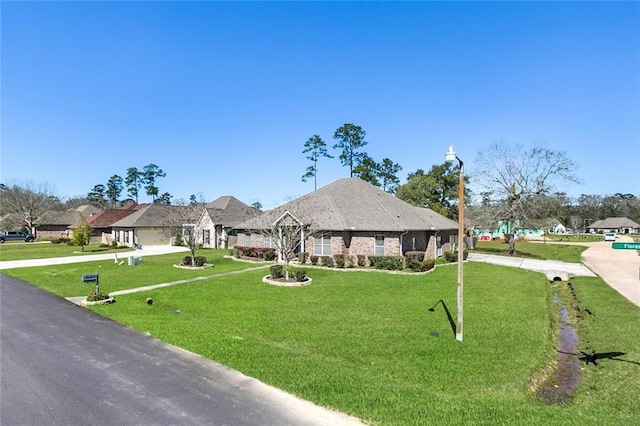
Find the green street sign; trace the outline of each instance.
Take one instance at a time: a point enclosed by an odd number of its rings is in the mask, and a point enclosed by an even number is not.
[[[621,243],[612,243],[612,248],[615,249],[625,249],[636,250],[640,250],[640,243],[623,243],[619,242]]]

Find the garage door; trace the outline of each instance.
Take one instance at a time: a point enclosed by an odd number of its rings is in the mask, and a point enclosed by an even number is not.
[[[136,231],[137,239],[137,243],[143,246],[148,245],[165,245],[169,244],[170,240],[170,233],[168,230],[154,229],[140,229]]]

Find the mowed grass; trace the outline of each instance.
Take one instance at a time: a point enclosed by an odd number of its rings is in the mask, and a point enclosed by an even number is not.
[[[516,416],[530,417],[530,411],[539,404],[530,400],[527,390],[532,372],[547,361],[552,349],[547,303],[548,287],[541,274],[497,268],[482,264],[471,264],[467,269],[466,315],[465,342],[455,342],[454,333],[442,303],[437,305],[434,312],[427,310],[442,299],[454,319],[456,314],[456,267],[440,266],[433,273],[413,276],[379,273],[312,270],[313,284],[307,287],[284,288],[265,285],[260,281],[265,271],[256,271],[143,293],[120,296],[114,305],[95,308],[99,312],[141,331],[219,362],[306,399],[346,412],[374,423],[402,425],[490,420],[504,422]],[[506,291],[516,280],[517,291]],[[145,303],[148,297],[155,301],[151,307]]]
[[[516,245],[516,256],[547,260],[551,259],[574,263],[581,263],[581,254],[589,247],[576,245],[552,244],[548,244],[541,242],[532,242],[517,240]],[[474,251],[491,254],[508,256],[508,244],[498,241],[478,241]]]
[[[143,262],[134,266],[129,266],[126,257],[122,258],[123,264],[119,265],[112,260],[96,261],[91,262],[49,266],[33,268],[19,268],[2,271],[7,274],[24,280],[33,283],[52,293],[64,297],[81,296],[87,294],[95,288],[93,284],[89,285],[82,282],[81,275],[88,273],[99,273],[100,290],[109,292],[211,275],[240,270],[260,266],[260,264],[246,263],[223,257],[229,250],[203,250],[198,250],[197,255],[205,256],[214,267],[192,270],[177,268],[172,265],[181,263],[182,258],[190,253],[187,252],[143,257]]]
[[[85,246],[83,252],[81,246],[69,246],[65,244],[53,244],[49,242],[35,242],[31,243],[15,242],[6,242],[0,245],[0,261],[18,260],[27,259],[38,259],[71,256],[112,253],[121,253],[133,251],[131,248],[115,249],[108,247],[102,247],[97,243],[93,243]]]
[[[260,281],[267,271],[249,271],[156,290],[119,296],[115,304],[90,308],[131,327],[224,364],[301,397],[380,425],[493,424],[634,424],[640,411],[637,390],[640,384],[640,312],[598,278],[583,278],[571,280],[583,313],[579,326],[582,350],[602,354],[597,366],[589,365],[582,371],[583,380],[574,404],[550,406],[535,399],[530,392],[531,379],[555,357],[551,289],[543,274],[468,261],[465,265],[465,326],[463,343],[457,342],[445,307],[456,322],[456,265],[440,265],[429,274],[413,275],[309,269],[314,282],[307,287],[287,288],[266,285]],[[31,276],[39,287],[50,288],[56,277],[42,273]],[[158,275],[151,270],[139,278],[144,285]],[[146,303],[147,297],[155,300],[151,306]]]

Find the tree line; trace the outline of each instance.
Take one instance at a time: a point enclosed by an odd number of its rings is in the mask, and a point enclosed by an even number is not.
[[[358,177],[390,193],[394,193],[400,181],[397,175],[403,168],[388,158],[383,158],[379,163],[361,149],[369,143],[365,140],[366,132],[359,126],[352,123],[346,123],[334,131],[333,139],[337,141],[332,147],[339,152],[338,158],[343,166],[349,167],[350,177]],[[309,178],[314,178],[314,189],[317,189],[318,161],[322,158],[335,158],[327,152],[327,143],[316,133],[305,142],[303,152],[311,163],[302,176],[302,181],[306,182]]]
[[[106,184],[97,184],[88,192],[87,197],[88,201],[93,205],[101,209],[110,208],[116,208],[122,205],[139,202],[139,198],[144,188],[144,193],[151,198],[154,204],[171,204],[172,195],[167,192],[160,194],[157,184],[157,179],[166,177],[166,173],[155,164],[149,164],[140,169],[133,167],[129,167],[124,178],[116,174],[110,177]],[[123,199],[122,195],[124,190],[129,197]]]

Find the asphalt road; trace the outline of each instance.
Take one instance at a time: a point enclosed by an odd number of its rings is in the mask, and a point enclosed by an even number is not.
[[[159,425],[359,425],[357,420],[313,405],[230,369],[137,332],[14,278],[0,274],[0,425],[11,425]]]

